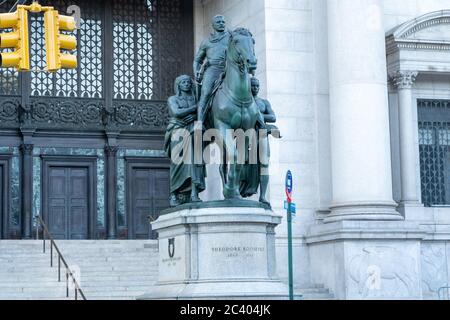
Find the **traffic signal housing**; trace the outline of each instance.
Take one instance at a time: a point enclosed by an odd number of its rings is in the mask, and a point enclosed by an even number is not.
[[[61,31],[72,32],[76,29],[76,23],[74,17],[62,15],[59,15],[57,10],[47,10],[44,15],[45,40],[46,42],[46,55],[47,71],[56,71],[60,69],[73,69],[77,68],[77,59],[76,55],[60,52],[63,50],[71,51],[77,49],[77,40],[75,36],[61,33]]]
[[[28,11],[24,8],[18,5],[16,12],[0,14],[0,29],[12,29],[12,32],[0,33],[0,48],[9,48],[13,50],[12,52],[2,52],[0,55],[0,67],[5,68],[9,68],[13,67],[20,71],[25,71],[30,70],[28,20]]]

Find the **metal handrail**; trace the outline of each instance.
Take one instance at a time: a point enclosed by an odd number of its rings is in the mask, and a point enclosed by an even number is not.
[[[42,231],[43,243],[43,252],[46,253],[46,234],[50,242],[50,266],[53,267],[53,246],[58,254],[58,282],[61,282],[61,261],[66,269],[66,297],[69,298],[69,276],[74,284],[75,290],[75,300],[78,300],[78,293],[80,294],[83,300],[87,300],[81,288],[75,278],[67,263],[55,242],[49,231],[47,226],[40,215],[37,215],[36,217],[39,224],[42,228],[43,232]],[[39,226],[37,226],[36,231],[36,239],[39,240]]]

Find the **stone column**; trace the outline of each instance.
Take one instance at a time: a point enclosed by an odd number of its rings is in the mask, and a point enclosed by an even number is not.
[[[399,120],[400,144],[400,158],[401,190],[401,201],[402,205],[414,204],[419,205],[420,199],[417,189],[416,160],[415,145],[416,145],[414,127],[414,117],[412,101],[412,87],[418,74],[416,71],[399,71],[394,74],[390,75],[391,83],[397,88],[398,92]]]
[[[330,106],[333,194],[331,213],[324,222],[347,220],[397,220],[402,217],[395,210],[396,204],[393,200],[392,189],[389,118],[385,42],[385,38],[382,21],[382,0],[328,0],[328,33],[330,84]]]
[[[33,150],[34,146],[31,144],[21,144],[20,149],[22,156],[22,186],[21,190],[22,208],[22,239],[32,239],[32,199],[33,191],[32,193],[33,179]]]
[[[118,146],[109,146],[109,145],[105,147],[106,181],[106,226],[107,230],[106,231],[108,239],[117,239],[117,225],[116,221],[117,203],[117,158]]]

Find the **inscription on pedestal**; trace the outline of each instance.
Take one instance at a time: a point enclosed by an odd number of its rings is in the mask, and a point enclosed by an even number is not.
[[[177,261],[181,261],[182,259],[181,257],[178,257],[174,258],[162,259],[162,262],[166,264],[167,267],[174,266],[176,266]]]
[[[267,255],[266,238],[265,234],[251,234],[247,233],[243,234],[232,233],[226,234],[209,234],[204,233],[199,238],[199,257],[201,257],[199,265],[199,273],[201,277],[208,278],[231,278],[251,276],[260,277],[267,276]]]
[[[169,238],[171,239],[167,239],[168,245],[168,258],[164,258],[162,259],[162,263],[166,264],[166,267],[175,266],[176,266],[177,262],[182,260],[181,256],[178,255],[177,257],[175,254],[175,238]]]
[[[249,246],[231,246],[227,247],[212,247],[210,251],[214,254],[220,254],[226,257],[227,258],[252,258],[254,257],[256,253],[262,253],[266,252],[264,247]]]
[[[184,279],[186,270],[185,267],[185,239],[182,237],[176,237],[170,238],[160,239],[159,249],[160,255],[159,267],[160,273],[160,280],[169,280],[171,281]]]

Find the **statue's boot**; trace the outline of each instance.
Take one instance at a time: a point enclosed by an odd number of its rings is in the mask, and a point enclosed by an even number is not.
[[[197,189],[193,184],[191,195],[191,203],[196,203],[201,202],[203,201],[199,198]]]
[[[191,196],[191,203],[195,203],[202,202],[202,200],[197,196]]]

